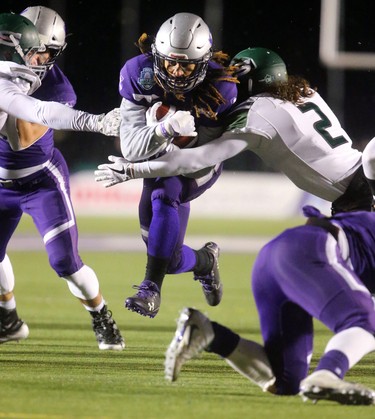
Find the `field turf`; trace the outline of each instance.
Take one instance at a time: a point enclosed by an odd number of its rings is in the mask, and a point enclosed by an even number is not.
[[[375,407],[350,407],[328,402],[303,403],[299,397],[278,397],[263,393],[260,389],[232,370],[223,360],[212,354],[205,353],[198,359],[192,360],[183,367],[178,381],[172,384],[165,381],[163,375],[164,352],[174,334],[176,317],[183,306],[191,306],[202,310],[213,319],[226,325],[248,338],[261,342],[258,319],[250,291],[250,274],[254,254],[222,254],[220,260],[221,273],[224,284],[224,298],[218,307],[207,307],[199,284],[192,281],[192,274],[167,276],[163,289],[161,310],[155,319],[144,318],[123,308],[124,299],[134,293],[131,285],[140,283],[144,271],[145,257],[144,253],[90,252],[82,250],[81,255],[85,263],[92,267],[99,276],[102,291],[127,343],[123,352],[104,352],[98,350],[88,314],[70,293],[64,281],[58,278],[49,266],[46,254],[38,251],[29,252],[13,251],[9,253],[16,276],[16,296],[19,315],[26,321],[30,328],[30,337],[25,341],[0,345],[0,418],[41,419],[77,418],[82,419],[170,419],[273,418],[277,419],[374,418]],[[284,228],[297,223],[295,219],[281,222],[256,222],[196,221],[192,219],[189,234],[224,234],[276,234]],[[135,233],[139,229],[132,220],[82,219],[78,220],[81,233]],[[368,355],[349,372],[347,379],[375,388],[375,355]],[[313,367],[332,333],[316,322],[315,354],[312,363]],[[33,234],[35,228],[27,221],[22,223],[18,234]]]

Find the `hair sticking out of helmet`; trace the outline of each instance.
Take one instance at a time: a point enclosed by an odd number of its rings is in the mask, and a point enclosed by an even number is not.
[[[247,89],[247,94],[257,94],[266,91],[268,86],[275,83],[287,81],[288,77],[287,71],[285,63],[278,54],[271,50],[266,48],[261,48],[248,48],[240,52],[233,57],[231,64],[236,67],[235,73],[241,83],[246,85]]]
[[[30,20],[23,16],[11,13],[2,13],[0,16],[0,61],[10,61],[19,64],[25,65],[32,69],[32,65],[29,64],[32,56],[39,52],[44,52],[45,48],[40,39],[37,29]]]
[[[198,16],[191,13],[178,13],[164,22],[157,33],[155,41],[152,45],[152,53],[154,61],[154,69],[155,75],[158,81],[165,90],[177,94],[184,94],[192,90],[204,80],[207,71],[208,63],[212,55],[212,37],[209,29],[206,23]],[[166,61],[170,61],[174,64],[191,70],[189,73],[178,76],[174,75],[167,71]]]
[[[47,7],[41,6],[34,6],[26,8],[23,12],[19,13],[30,20],[35,26],[39,32],[39,36],[42,42],[46,47],[51,57],[42,65],[34,67],[34,71],[39,75],[40,79],[44,78],[48,70],[52,68],[57,58],[64,50],[66,46],[65,38],[66,38],[65,22],[57,12]]]

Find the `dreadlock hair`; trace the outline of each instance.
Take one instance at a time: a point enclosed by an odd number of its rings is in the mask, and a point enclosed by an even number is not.
[[[288,80],[284,82],[280,82],[271,84],[264,89],[263,92],[271,94],[274,97],[286,101],[290,102],[296,105],[300,104],[303,98],[307,98],[312,96],[318,88],[311,88],[310,84],[307,80],[302,77],[298,76],[288,76]]]
[[[214,120],[218,119],[216,113],[209,104],[210,101],[218,105],[225,103],[225,100],[221,94],[216,88],[214,83],[221,81],[225,81],[235,83],[239,83],[238,79],[234,76],[234,67],[228,65],[230,59],[229,55],[221,51],[218,51],[213,53],[211,60],[222,66],[216,69],[208,68],[205,79],[196,87],[192,91],[188,101],[183,94],[174,95],[182,103],[177,107],[181,110],[190,110],[196,118],[199,118],[203,111],[204,115],[209,118]],[[151,46],[154,41],[148,34],[143,33],[135,44],[138,47],[142,54],[151,55]],[[166,97],[168,93],[164,91],[164,96]],[[154,80],[158,83],[157,79]]]

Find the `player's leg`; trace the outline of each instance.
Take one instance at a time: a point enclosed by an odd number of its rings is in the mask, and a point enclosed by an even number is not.
[[[194,280],[199,282],[202,286],[202,290],[208,304],[212,306],[216,306],[220,303],[223,292],[223,286],[220,278],[219,267],[219,258],[220,250],[218,245],[213,242],[208,242],[198,250],[193,249],[183,244],[189,216],[184,214],[181,210],[180,213],[181,217],[180,222],[180,238],[176,246],[174,254],[168,269],[168,273],[176,273],[194,271]],[[183,188],[181,198],[181,202],[188,203],[198,197],[215,184],[221,173],[222,169],[222,165],[218,165],[218,167],[212,170],[205,176],[198,179],[183,177]]]
[[[202,284],[207,301],[211,305],[215,305],[220,302],[222,291],[218,270],[218,260],[219,250],[216,244],[208,243],[201,249],[197,251],[183,245],[189,214],[188,205],[181,207],[182,199],[186,203],[198,196],[215,182],[219,174],[198,186],[194,180],[181,176],[145,180],[139,209],[142,232],[143,237],[147,245],[147,261],[145,277],[141,284],[134,287],[138,290],[136,294],[126,299],[125,305],[129,309],[145,316],[154,317],[159,311],[161,299],[160,294],[165,275],[169,273],[178,273],[198,269],[195,279],[199,279]],[[151,202],[151,208],[149,203],[148,198]]]
[[[242,375],[266,391],[274,392],[274,383],[275,379],[267,356],[262,345],[253,341],[243,338],[230,329],[218,323],[212,321],[206,316],[198,310],[191,308],[184,308],[181,312],[180,316],[177,322],[177,328],[174,336],[166,352],[165,365],[165,378],[170,381],[175,381],[179,376],[182,366],[188,361],[205,351],[214,353],[225,359],[230,366]]]
[[[156,316],[160,307],[162,285],[167,272],[167,268],[177,240],[179,232],[179,218],[178,214],[179,196],[181,188],[181,184],[178,178],[153,179],[144,179],[141,199],[139,205],[139,216],[142,236],[147,248],[147,260],[144,279],[139,286],[135,284],[134,288],[138,291],[132,296],[127,298],[124,305],[130,310],[152,318]],[[165,192],[166,189],[170,191],[168,196]]]
[[[272,260],[274,275],[282,292],[312,316],[318,319],[336,334],[332,339],[317,368],[319,379],[322,373],[336,380],[328,379],[325,387],[321,388],[322,398],[328,399],[350,404],[354,401],[359,404],[365,404],[372,399],[372,391],[368,390],[363,398],[362,391],[357,385],[352,387],[348,396],[346,387],[347,383],[342,380],[349,368],[357,362],[366,354],[375,349],[375,339],[373,335],[375,330],[375,314],[373,308],[373,303],[370,293],[343,259],[336,241],[332,235],[320,227],[308,226],[304,226],[293,229],[287,230],[265,247],[264,268],[267,260]],[[312,391],[315,395],[315,399],[319,398],[318,388],[322,386],[322,382],[313,375],[302,382],[301,389],[305,396],[311,396]],[[346,339],[350,335],[353,339]]]
[[[16,302],[14,294],[15,279],[13,269],[9,258],[6,253],[7,246],[21,218],[22,214],[19,203],[21,196],[19,192],[13,190],[0,188],[0,199],[2,203],[2,208],[0,211],[1,224],[0,235],[0,343],[3,343],[16,340],[26,339],[30,333],[27,325],[23,320],[19,318],[16,307]]]
[[[78,234],[75,217],[70,196],[67,167],[60,153],[55,152],[53,163],[50,167],[50,172],[39,185],[39,189],[29,196],[26,212],[31,215],[39,232],[43,239],[48,255],[50,264],[60,278],[65,279],[72,294],[81,301],[83,305],[89,312],[92,318],[92,324],[100,349],[107,349],[122,350],[125,344],[122,337],[99,289],[99,281],[94,271],[82,262],[78,252]]]
[[[298,394],[300,381],[306,377],[313,349],[313,326],[312,317],[301,307],[294,303],[290,296],[285,293],[280,284],[283,280],[284,271],[280,264],[282,246],[277,247],[277,239],[264,246],[258,254],[252,270],[252,289],[259,316],[261,331],[266,352],[276,379],[275,386],[275,393],[282,395],[289,395]],[[291,275],[290,281],[298,281],[298,277]]]

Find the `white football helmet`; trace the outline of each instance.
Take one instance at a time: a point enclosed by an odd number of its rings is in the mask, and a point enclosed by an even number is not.
[[[57,12],[47,7],[41,6],[33,6],[27,8],[23,11],[20,14],[30,20],[38,30],[41,41],[47,48],[51,55],[50,60],[44,64],[37,67],[36,71],[42,81],[48,70],[52,68],[57,58],[63,51],[67,45],[65,41],[66,34],[64,21]]]
[[[164,22],[160,28],[152,45],[152,51],[154,62],[154,68],[155,76],[159,82],[166,91],[179,94],[183,94],[190,91],[204,80],[207,70],[208,62],[212,55],[212,37],[209,29],[206,23],[197,15],[190,13],[178,13]],[[164,60],[175,61],[184,65],[191,64],[195,65],[193,72],[187,76],[175,77],[168,73],[164,65]]]

